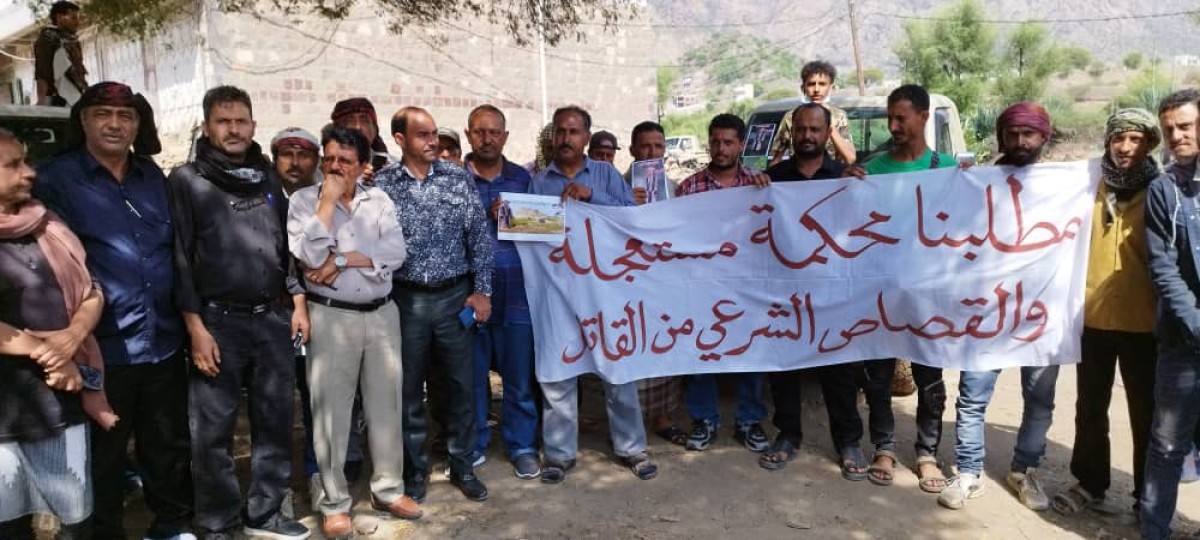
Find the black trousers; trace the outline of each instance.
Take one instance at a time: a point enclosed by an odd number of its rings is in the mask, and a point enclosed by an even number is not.
[[[1077,370],[1076,430],[1070,466],[1071,473],[1088,492],[1097,497],[1103,497],[1111,483],[1111,448],[1109,435],[1110,427],[1108,413],[1116,371],[1119,366],[1124,387],[1132,431],[1133,448],[1134,498],[1138,499],[1142,491],[1147,450],[1154,411],[1154,386],[1157,353],[1153,334],[1102,330],[1085,327],[1082,339],[1082,358]]]
[[[943,432],[943,415],[946,404],[946,391],[942,369],[923,365],[913,362],[911,366],[914,383],[917,388],[918,403],[916,414],[916,430],[915,451],[917,456],[936,456]]]
[[[234,467],[233,440],[243,388],[247,389],[251,439],[251,477],[245,501],[245,515],[251,525],[259,524],[277,512],[285,496],[290,478],[295,372],[290,333],[291,309],[280,308],[258,315],[226,314],[212,308],[205,308],[201,315],[207,328],[217,343],[220,354],[219,375],[211,378],[193,369],[189,379],[193,482],[195,486],[195,505],[196,523],[202,532],[228,530],[241,524],[242,498]]]
[[[426,377],[433,371],[441,384],[431,381],[430,388],[438,387],[444,391],[442,399],[434,399],[440,410],[438,420],[446,437],[452,475],[472,472],[471,455],[475,448],[475,441],[473,332],[462,326],[458,316],[469,293],[469,283],[465,283],[437,292],[416,291],[399,287],[391,294],[399,306],[403,372],[402,407],[403,411],[404,477],[411,478],[428,474],[429,457],[424,447],[428,433],[428,419],[424,402]]]
[[[803,370],[769,372],[767,375],[774,407],[773,423],[779,431],[779,437],[790,441],[798,447],[803,439],[801,422],[802,406],[801,374]]]
[[[869,406],[868,419],[871,441],[876,450],[895,451],[895,421],[892,409],[890,386],[893,377],[895,359],[880,359],[860,362],[854,362],[820,367],[820,376],[823,394],[830,423],[830,430],[835,449],[840,453],[846,448],[859,446],[863,433],[863,423],[857,407],[858,392],[861,387]]]
[[[90,427],[94,501],[93,524],[96,538],[105,539],[126,538],[123,520],[124,482],[127,450],[130,437],[135,440],[135,455],[141,469],[146,504],[154,516],[147,535],[153,537],[184,531],[192,519],[193,497],[190,464],[190,438],[188,426],[188,383],[186,357],[181,353],[155,364],[105,366],[105,389],[110,405],[121,419],[111,431],[105,431],[94,425]]]

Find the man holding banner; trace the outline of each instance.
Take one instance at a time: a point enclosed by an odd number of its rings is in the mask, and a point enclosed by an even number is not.
[[[554,158],[548,167],[535,175],[529,186],[529,193],[555,196],[606,206],[634,206],[632,189],[611,164],[592,160],[583,153],[590,135],[591,118],[588,112],[578,106],[568,106],[556,110],[553,116],[553,134]],[[569,470],[575,466],[578,441],[578,378],[571,377],[564,380],[541,383],[544,396],[543,436],[545,461],[542,471],[542,482],[552,484],[561,483]],[[612,384],[605,381],[605,392],[611,437],[618,460],[631,469],[638,478],[648,480],[657,476],[657,468],[646,452],[647,441],[639,403],[636,383]]]
[[[875,157],[866,163],[865,173],[873,175],[920,171],[955,166],[954,157],[931,150],[926,141],[924,128],[929,115],[930,99],[928,92],[921,86],[909,84],[898,87],[888,97],[887,109],[889,130],[892,136],[893,148],[889,153]],[[935,456],[943,433],[942,417],[945,407],[946,393],[941,369],[913,362],[912,368],[913,378],[918,390],[916,454],[920,489],[927,492],[939,493],[947,484]],[[877,485],[891,485],[896,459],[894,452],[883,450],[876,453],[869,471],[869,479]],[[881,359],[874,362],[882,362],[884,366],[894,363],[895,359]],[[882,374],[889,369],[879,369]],[[886,384],[890,386],[890,377]]]
[[[1049,501],[1036,477],[1036,469],[1045,453],[1047,435],[1052,419],[1056,383],[1059,369],[1058,365],[1020,367],[1024,409],[1010,470],[1005,481],[1026,507],[1039,511],[1049,508]],[[938,497],[939,504],[951,509],[961,509],[969,497],[976,493],[961,488],[978,485],[982,473],[985,454],[985,415],[1001,370],[976,371],[965,370],[960,373],[959,394],[956,404],[956,443],[955,448],[958,476]],[[1007,167],[1026,167],[1041,161],[1044,148],[1051,136],[1051,121],[1046,109],[1034,103],[1023,102],[1010,106],[997,117],[997,138],[1001,155],[994,164]]]
[[[746,125],[738,116],[726,113],[713,118],[708,127],[710,163],[706,168],[686,179],[676,189],[676,197],[727,188],[754,185],[757,172],[740,166],[739,159],[745,142]],[[720,422],[716,374],[695,374],[688,378],[686,404],[694,425],[685,446],[689,450],[701,451],[708,448],[715,439]],[[738,404],[735,416],[734,438],[752,452],[761,453],[768,449],[769,441],[760,423],[768,411],[761,395],[765,376],[760,372],[738,374]]]

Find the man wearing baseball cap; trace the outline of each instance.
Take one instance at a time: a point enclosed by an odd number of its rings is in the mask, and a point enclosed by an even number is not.
[[[461,140],[457,131],[447,127],[438,127],[438,147],[439,157],[441,160],[450,162],[463,167]]]
[[[615,159],[616,153],[620,148],[618,144],[616,136],[610,132],[601,130],[595,133],[591,136],[588,148],[588,157],[594,160],[613,163]]]

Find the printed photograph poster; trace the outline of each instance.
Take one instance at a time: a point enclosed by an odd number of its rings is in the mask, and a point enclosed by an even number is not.
[[[767,124],[757,124],[753,125],[748,128],[745,148],[742,156],[749,157],[767,156],[778,124],[772,123]]]
[[[497,214],[497,230],[499,240],[546,242],[562,242],[565,231],[565,217],[564,206],[560,197],[517,193],[502,193]]]
[[[667,178],[664,158],[653,159],[633,162],[631,169],[631,185],[634,189],[643,188],[646,192],[646,202],[651,203],[668,200],[671,195],[671,186]]]

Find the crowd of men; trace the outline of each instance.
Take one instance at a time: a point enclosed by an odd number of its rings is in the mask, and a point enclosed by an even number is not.
[[[539,136],[539,158],[524,168],[505,159],[506,116],[493,105],[478,106],[465,119],[470,154],[462,155],[461,138],[420,107],[404,107],[392,114],[386,138],[370,101],[359,97],[337,103],[319,136],[299,127],[282,130],[265,150],[257,143],[251,97],[234,86],[213,87],[202,99],[203,130],[192,161],[166,175],[149,157],[161,150],[150,105],[123,83],[104,82],[86,88],[70,111],[77,144],[34,172],[14,134],[0,130],[0,381],[0,525],[0,538],[33,538],[32,514],[51,513],[62,522],[59,538],[126,538],[122,494],[131,438],[152,519],[145,538],[231,538],[237,529],[274,538],[306,538],[311,531],[280,509],[290,485],[294,391],[300,391],[310,489],[325,537],[353,536],[351,487],[370,458],[370,506],[401,519],[420,519],[437,438],[444,442],[450,481],[468,500],[486,501],[489,490],[476,473],[488,449],[489,370],[503,379],[500,437],[516,477],[560,484],[577,463],[580,381],[536,382],[534,338],[520,260],[512,243],[498,240],[494,219],[503,193],[535,193],[601,205],[634,206],[646,200],[610,162],[620,148],[613,134],[594,133],[588,110],[562,106]],[[1164,99],[1158,117],[1142,109],[1120,109],[1108,119],[1091,238],[1071,473],[1078,482],[1050,498],[1038,477],[1052,414],[1058,366],[1020,368],[1024,410],[1006,486],[1032,510],[1124,512],[1108,493],[1111,477],[1108,411],[1117,367],[1124,383],[1134,444],[1134,507],[1145,539],[1168,537],[1183,465],[1200,433],[1200,219],[1197,133],[1200,93],[1189,89]],[[708,128],[709,165],[678,184],[675,196],[740,187],[956,167],[956,157],[931,150],[925,137],[930,95],[916,84],[898,87],[887,99],[890,151],[858,164],[845,113],[827,102],[837,77],[832,65],[813,61],[802,69],[805,102],[787,115],[785,146],[772,149],[772,165],[762,173],[740,166],[747,125],[735,115],[717,114]],[[603,386],[614,456],[641,480],[660,472],[647,451],[647,430],[696,452],[708,449],[721,431],[716,375],[658,378]],[[898,464],[891,388],[896,359],[866,359],[817,369],[841,474],[847,480],[891,486]],[[953,477],[945,477],[938,460],[946,398],[942,369],[912,365],[918,396],[915,449],[919,487],[953,510],[983,494],[984,416],[1000,372],[963,372],[959,383]],[[801,371],[739,374],[732,434],[768,471],[784,468],[801,451]],[[1019,102],[997,118],[998,166],[1024,168],[1043,161],[1054,130],[1046,110],[1036,104]],[[234,471],[233,438],[241,403],[249,409],[252,460],[244,494]],[[664,129],[652,121],[634,127],[628,149],[636,161],[664,157]],[[870,456],[862,449],[863,423],[856,404],[860,391],[867,397]],[[763,384],[770,385],[776,436],[767,436]],[[684,395],[692,427],[684,432],[671,417]],[[1164,134],[1172,161],[1164,172],[1153,155]]]

